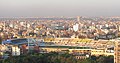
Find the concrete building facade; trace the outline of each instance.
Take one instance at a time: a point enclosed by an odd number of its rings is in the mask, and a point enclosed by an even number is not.
[[[114,53],[114,63],[120,63],[120,42],[118,41],[115,42]]]

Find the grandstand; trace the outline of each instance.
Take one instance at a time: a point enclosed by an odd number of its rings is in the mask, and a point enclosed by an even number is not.
[[[104,48],[114,46],[114,40],[100,40],[86,39],[72,38],[45,38],[44,41],[48,43],[49,42],[53,42],[54,44],[66,46],[82,46],[82,47],[86,46],[94,48]]]

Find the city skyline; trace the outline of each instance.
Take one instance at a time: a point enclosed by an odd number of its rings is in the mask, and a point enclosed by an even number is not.
[[[24,17],[39,16],[80,16],[78,15],[83,16],[120,16],[119,12],[120,10],[119,5],[120,7],[119,0],[99,0],[101,1],[93,0],[78,0],[80,1],[76,0],[50,0],[52,1],[46,0],[0,0],[0,17],[22,17],[20,16]]]

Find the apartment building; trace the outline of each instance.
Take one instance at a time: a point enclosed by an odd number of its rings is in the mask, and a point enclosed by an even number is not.
[[[120,63],[120,41],[116,41],[115,43],[114,52],[114,63]]]

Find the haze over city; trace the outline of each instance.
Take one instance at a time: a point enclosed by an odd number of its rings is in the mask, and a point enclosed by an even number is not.
[[[120,2],[119,0],[0,0],[0,17],[19,17],[23,16],[24,17],[39,16],[80,16],[78,15],[83,16],[120,16],[119,11],[120,11],[120,7],[118,6],[120,6],[119,2]]]
[[[120,12],[119,14],[120,8],[120,3],[119,5],[120,0],[0,0],[0,63],[120,63]]]

